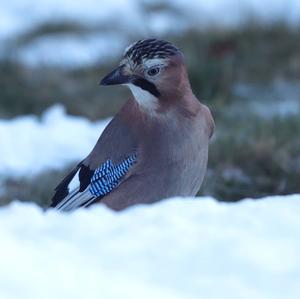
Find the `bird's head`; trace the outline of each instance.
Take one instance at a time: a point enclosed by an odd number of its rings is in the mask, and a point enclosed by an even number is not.
[[[179,97],[190,88],[182,52],[175,46],[169,42],[155,39],[147,39],[138,41],[134,43],[125,49],[124,54],[119,66],[102,79],[100,85],[114,85],[118,84],[127,85],[132,92],[134,97],[138,103],[145,107],[153,107],[159,103],[167,99]]]

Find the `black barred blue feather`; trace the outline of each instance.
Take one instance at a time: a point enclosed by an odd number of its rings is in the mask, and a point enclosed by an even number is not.
[[[136,162],[137,157],[136,154],[133,154],[128,157],[120,162],[120,163],[115,166],[111,160],[107,161],[103,164],[95,171],[90,184],[89,190],[91,194],[98,197],[103,196],[110,192],[117,187],[121,179]]]
[[[104,162],[100,167],[95,170],[90,169],[81,163],[66,178],[56,189],[56,193],[53,199],[52,207],[54,207],[62,211],[71,211],[79,207],[87,207],[115,189],[120,184],[122,179],[129,170],[137,161],[137,154],[131,154],[120,162],[114,165],[111,159]]]

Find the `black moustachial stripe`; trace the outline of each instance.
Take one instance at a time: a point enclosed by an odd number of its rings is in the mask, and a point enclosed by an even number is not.
[[[153,95],[154,96],[158,98],[160,96],[160,92],[159,92],[154,84],[143,78],[136,78],[131,82],[135,85],[147,91]]]

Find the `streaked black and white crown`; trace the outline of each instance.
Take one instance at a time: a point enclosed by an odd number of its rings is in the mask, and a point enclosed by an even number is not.
[[[163,40],[153,39],[147,39],[143,40],[140,40],[134,43],[125,49],[124,58],[128,58],[132,60],[136,64],[141,64],[144,59],[149,59],[160,58],[162,59],[181,53],[179,49],[171,43]]]

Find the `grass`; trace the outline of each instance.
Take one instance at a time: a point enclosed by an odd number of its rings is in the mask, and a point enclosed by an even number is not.
[[[245,197],[251,197],[256,198],[268,195],[298,193],[300,192],[299,180],[300,170],[300,141],[296,138],[295,133],[300,130],[300,125],[299,114],[288,119],[276,118],[269,120],[263,120],[256,117],[235,119],[234,123],[227,124],[228,134],[223,134],[217,138],[211,147],[208,177],[201,193],[212,195],[224,201],[229,201],[238,200]]]
[[[210,106],[216,116],[229,103],[238,100],[231,90],[234,85],[238,81],[256,83],[269,82],[274,79],[280,77],[296,80],[300,79],[299,67],[300,63],[300,41],[297,30],[291,29],[281,24],[277,24],[263,29],[254,25],[244,27],[237,30],[222,32],[217,31],[207,32],[192,30],[180,37],[168,36],[163,37],[176,43],[185,52],[192,86],[196,95]],[[7,55],[6,60],[0,60],[0,117],[12,117],[16,115],[32,113],[39,114],[52,104],[59,102],[65,105],[69,113],[95,119],[106,117],[115,113],[124,101],[120,100],[127,97],[128,93],[121,88],[99,88],[98,82],[117,62],[111,64],[78,69],[73,71],[67,71],[43,67],[39,69],[31,69],[15,61],[13,56]],[[79,24],[45,24],[28,36],[19,38],[27,41],[39,36],[62,32],[68,32],[81,34],[87,30],[85,27],[80,30]],[[14,52],[13,42],[10,46],[10,52]],[[15,47],[19,47],[20,42],[15,40]]]
[[[109,69],[109,67],[83,69],[67,72],[61,70],[39,69],[30,69],[14,61],[7,60],[0,62],[0,117],[7,118],[22,114],[35,114],[39,115],[47,108],[57,103],[61,103],[66,106],[68,113],[76,115],[82,115],[94,120],[110,116],[118,110],[125,101],[128,95],[121,87],[113,89],[107,88],[100,89],[98,85],[99,81]]]
[[[268,119],[257,116],[246,108],[240,114],[230,115],[228,107],[242,106],[241,101],[254,99],[242,99],[234,93],[234,86],[240,82],[253,86],[268,84],[279,78],[289,81],[300,82],[300,40],[298,36],[298,29],[292,29],[280,23],[264,27],[254,24],[247,24],[236,30],[223,32],[219,30],[205,31],[192,30],[180,37],[169,36],[163,37],[176,43],[185,53],[192,86],[196,95],[211,108],[215,118],[217,127],[215,137],[211,145],[208,173],[200,193],[213,196],[223,201],[234,201],[247,197],[258,197],[274,194],[300,193],[299,175],[300,171],[300,142],[296,132],[300,131],[300,114],[286,118],[275,117]],[[66,106],[68,113],[85,116],[93,120],[113,115],[126,100],[129,92],[121,88],[98,88],[98,81],[111,69],[112,65],[97,66],[69,71],[48,68],[32,69],[18,63],[8,55],[6,59],[0,61],[0,117],[8,118],[22,114],[39,114],[48,107],[59,102]],[[0,204],[5,204],[16,198],[23,200],[32,199],[42,206],[47,206],[54,187],[68,169],[58,171],[48,171],[30,179],[8,179],[3,182],[6,192],[0,196]],[[43,34],[56,34],[61,31],[83,34],[87,29],[74,24],[46,25],[24,37],[22,42],[27,42]],[[260,99],[258,93],[256,101]]]

